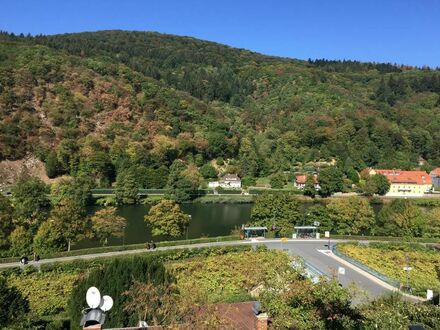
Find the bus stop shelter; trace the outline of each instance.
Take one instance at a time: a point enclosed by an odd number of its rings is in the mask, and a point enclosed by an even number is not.
[[[316,238],[317,228],[316,226],[294,226],[296,238]]]
[[[244,227],[243,230],[244,237],[245,239],[259,237],[266,237],[267,227]]]

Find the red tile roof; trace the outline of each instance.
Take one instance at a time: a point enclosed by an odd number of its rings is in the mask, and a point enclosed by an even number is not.
[[[305,184],[307,179],[307,175],[297,175],[296,178],[296,183],[299,184]],[[317,176],[315,175],[313,175],[313,179],[315,184],[317,184],[318,180],[317,181]]]
[[[422,185],[431,185],[432,183],[431,177],[424,171],[410,171],[396,170],[376,169],[375,172],[385,175],[390,183],[396,184],[399,183],[415,184]]]

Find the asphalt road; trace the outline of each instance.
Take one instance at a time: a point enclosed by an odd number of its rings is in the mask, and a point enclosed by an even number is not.
[[[356,267],[334,256],[328,249],[326,240],[316,240],[302,241],[298,240],[281,243],[282,242],[270,242],[264,243],[270,248],[281,249],[293,255],[300,256],[308,263],[325,275],[330,278],[337,277],[342,286],[355,288],[358,292],[356,296],[356,301],[359,302],[366,298],[371,299],[392,292],[393,288],[386,283],[368,274]],[[339,266],[345,269],[345,275],[338,274]]]
[[[355,301],[360,302],[366,298],[370,299],[388,293],[394,290],[390,285],[337,257],[332,254],[326,254],[328,251],[327,245],[327,240],[290,240],[283,242],[279,240],[262,240],[257,242],[245,241],[233,241],[204,243],[185,245],[162,247],[157,248],[157,251],[190,248],[195,248],[221,246],[263,244],[272,249],[280,249],[285,251],[292,255],[300,256],[308,263],[325,275],[329,277],[337,277],[342,286],[347,287],[355,286],[360,292]],[[97,258],[109,257],[142,253],[151,253],[152,250],[142,249],[136,250],[129,250],[76,256],[62,257],[50,259],[44,259],[37,262],[30,262],[31,265],[45,264],[57,262],[65,262],[77,260],[89,260]],[[17,262],[0,264],[0,269],[19,267],[19,264]],[[346,270],[344,275],[338,275],[338,267],[342,267]],[[415,298],[407,297],[411,300],[416,300]]]

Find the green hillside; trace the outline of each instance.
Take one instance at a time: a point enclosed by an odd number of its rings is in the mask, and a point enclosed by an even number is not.
[[[51,176],[66,174],[91,174],[106,187],[123,171],[131,168],[146,174],[161,169],[165,172],[176,159],[182,159],[189,179],[197,176],[197,168],[217,157],[229,159],[227,170],[239,172],[243,176],[256,177],[293,169],[310,161],[337,159],[345,170],[374,166],[394,168],[414,168],[420,155],[432,166],[440,166],[440,74],[437,70],[422,69],[386,64],[362,63],[351,61],[303,61],[272,57],[197,39],[145,32],[102,31],[98,32],[33,37],[13,36],[3,32],[0,37],[0,159],[19,159],[30,151],[48,163]],[[159,184],[144,183],[149,188],[161,188]]]

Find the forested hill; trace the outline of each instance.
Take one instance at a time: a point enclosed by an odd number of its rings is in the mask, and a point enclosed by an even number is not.
[[[265,176],[276,172],[296,169],[309,161],[337,159],[345,170],[353,168],[359,170],[367,166],[395,168],[413,168],[421,155],[431,165],[440,166],[440,75],[439,71],[386,64],[364,63],[353,61],[302,61],[268,56],[192,38],[145,32],[102,31],[98,32],[31,37],[0,34],[0,159],[18,159],[31,152],[50,164],[50,176],[83,173],[92,175],[108,186],[121,171],[135,168],[145,172],[168,168],[176,159],[181,159],[192,174],[206,162],[219,157],[230,159],[228,171],[236,170],[243,176]]]

